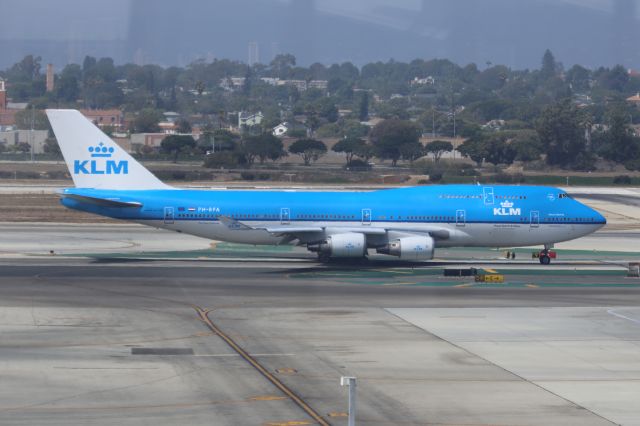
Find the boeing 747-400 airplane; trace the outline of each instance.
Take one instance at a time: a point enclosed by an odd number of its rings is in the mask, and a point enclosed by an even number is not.
[[[306,191],[269,191],[191,190],[174,188],[164,184],[76,110],[48,110],[47,114],[76,187],[60,190],[62,205],[73,209],[216,240],[240,243],[273,245],[294,244],[305,246],[323,261],[332,258],[362,258],[371,250],[411,261],[432,259],[436,247],[507,247],[543,245],[539,258],[541,264],[550,264],[549,248],[555,243],[588,235],[605,225],[606,221],[601,214],[573,199],[562,190],[549,187],[511,186],[441,185],[369,191],[314,192]]]

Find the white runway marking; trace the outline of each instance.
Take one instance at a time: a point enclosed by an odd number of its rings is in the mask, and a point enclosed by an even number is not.
[[[614,310],[612,309],[608,309],[607,312],[609,314],[619,318],[627,320],[633,322],[637,324],[640,324],[640,320],[634,319],[618,313]]]

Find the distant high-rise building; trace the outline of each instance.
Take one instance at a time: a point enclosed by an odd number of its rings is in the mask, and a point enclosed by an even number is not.
[[[249,42],[248,51],[248,64],[249,66],[253,66],[255,64],[260,63],[259,52],[259,46],[257,42],[253,41],[254,42]]]
[[[280,47],[279,43],[280,42],[274,41],[272,42],[271,43],[271,59],[275,59],[275,58],[280,52]]]
[[[51,93],[54,89],[54,69],[53,64],[49,63],[46,68],[46,91]]]
[[[140,48],[138,48],[134,53],[133,61],[135,65],[141,66],[145,65],[145,56],[144,51]]]

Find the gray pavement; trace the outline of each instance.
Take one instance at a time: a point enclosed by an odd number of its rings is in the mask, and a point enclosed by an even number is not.
[[[636,324],[606,311],[640,320],[640,284],[618,273],[608,276],[597,286],[584,285],[585,275],[570,275],[573,285],[525,287],[514,282],[536,280],[536,273],[516,271],[511,283],[502,287],[465,286],[465,280],[445,278],[420,269],[306,265],[302,268],[286,259],[259,263],[114,259],[106,263],[90,259],[42,258],[0,259],[0,377],[0,424],[315,424],[309,416],[200,321],[194,306],[211,309],[210,318],[220,329],[331,424],[345,424],[346,393],[339,385],[340,375],[359,376],[360,420],[366,424],[609,424],[617,422],[637,425],[640,413],[629,401],[637,379],[637,344],[640,332]],[[134,354],[142,348],[151,355]]]

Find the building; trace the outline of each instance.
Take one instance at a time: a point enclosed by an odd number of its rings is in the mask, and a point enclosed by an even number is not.
[[[0,111],[2,111],[6,110],[7,106],[7,98],[6,93],[5,82],[1,77],[0,80]]]
[[[44,146],[48,136],[48,130],[13,130],[9,131],[0,131],[0,142],[6,149],[10,149],[10,147],[18,145],[22,143],[26,143],[32,146],[34,154],[40,154],[44,153]]]
[[[287,132],[289,130],[287,121],[282,123],[273,128],[272,133],[275,136],[284,136]]]
[[[313,88],[321,90],[326,90],[328,86],[328,80],[312,80],[308,81],[304,80],[282,80],[278,78],[268,77],[263,77],[259,79],[263,82],[272,86],[291,86],[296,87],[300,91],[305,91]]]
[[[124,117],[123,112],[117,109],[103,110],[95,110],[83,109],[79,111],[84,115],[84,116],[95,124],[99,127],[111,126],[117,129],[121,129],[124,125]]]
[[[251,66],[260,63],[259,50],[259,45],[257,42],[253,41],[249,42],[248,49],[248,65]]]
[[[316,88],[314,89],[326,90],[328,86],[328,81],[326,80],[310,80],[307,85],[309,89]]]
[[[53,92],[55,84],[55,80],[54,69],[53,64],[49,63],[46,68],[46,91],[49,92]]]
[[[637,93],[637,94],[626,99],[626,101],[638,107],[640,107],[640,93]]]
[[[0,80],[0,126],[15,126],[15,115],[20,109],[13,108],[8,101],[5,82],[1,77]]]
[[[288,121],[281,123],[272,129],[272,134],[278,137],[291,136],[286,133],[293,131],[297,132],[301,132],[308,133],[308,128],[304,125],[300,123]]]
[[[233,91],[244,87],[246,79],[245,77],[227,77],[220,80],[219,86],[225,90],[229,91]]]
[[[416,76],[410,83],[412,86],[419,85],[434,85],[435,83],[435,78],[431,76],[429,76],[425,78],[420,78]]]
[[[240,112],[238,115],[238,127],[242,129],[244,127],[251,127],[256,126],[261,124],[264,118],[262,112],[260,112],[253,114],[245,112]]]
[[[163,133],[136,133],[131,135],[130,140],[130,149],[134,151],[138,151],[140,147],[145,146],[151,148],[159,148],[163,139],[167,137],[167,134]]]

